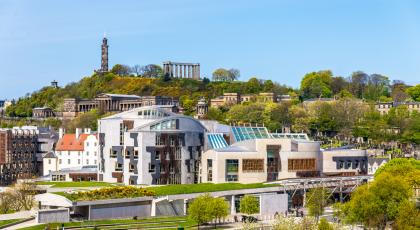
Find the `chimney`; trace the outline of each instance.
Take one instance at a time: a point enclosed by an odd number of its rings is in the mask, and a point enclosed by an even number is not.
[[[65,133],[65,129],[63,128],[59,128],[59,139],[61,139]]]
[[[81,128],[76,128],[76,138],[78,139],[80,135],[81,133],[82,135],[83,129]]]

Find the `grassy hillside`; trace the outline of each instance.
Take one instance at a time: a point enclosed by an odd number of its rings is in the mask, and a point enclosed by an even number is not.
[[[286,93],[289,89],[286,87],[274,84],[270,81],[263,83],[253,77],[247,82],[210,82],[207,80],[200,81],[188,79],[172,79],[166,80],[159,78],[148,78],[124,76],[124,77],[111,73],[102,76],[95,74],[89,77],[85,77],[78,82],[71,83],[61,88],[45,87],[27,96],[18,99],[15,105],[11,106],[7,109],[7,115],[14,117],[31,117],[33,108],[47,106],[52,108],[57,111],[60,111],[64,98],[72,97],[79,98],[92,98],[101,93],[131,94],[140,95],[159,95],[164,96],[179,97],[182,105],[195,104],[199,97],[203,96],[209,99],[221,95],[225,92],[254,93],[265,91],[274,91],[280,93]]]

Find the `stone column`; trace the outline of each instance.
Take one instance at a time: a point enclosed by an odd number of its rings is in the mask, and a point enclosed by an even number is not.
[[[191,78],[191,65],[188,65],[188,78]]]
[[[184,67],[184,76],[182,77],[186,78],[188,76],[186,74],[187,70],[187,66],[186,65],[182,66]]]
[[[235,201],[235,195],[232,195],[231,198],[231,213],[229,214],[234,215],[236,214]]]
[[[197,74],[199,75],[197,76],[199,80],[200,78],[200,64],[197,65],[197,71],[198,73]]]

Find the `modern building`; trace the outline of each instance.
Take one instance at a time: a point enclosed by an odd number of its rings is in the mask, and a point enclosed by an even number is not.
[[[252,94],[246,94],[242,95],[238,93],[224,93],[223,96],[220,96],[210,100],[210,106],[216,108],[225,105],[229,105],[227,106],[238,104],[245,102],[253,102],[257,101],[264,102],[278,102],[278,98],[277,97],[274,93],[267,92],[265,93],[259,93],[258,95]]]
[[[200,182],[217,183],[235,182],[244,183],[255,183],[294,178],[332,176],[339,176],[362,175],[367,174],[367,155],[365,150],[352,150],[322,151],[318,142],[309,140],[306,134],[280,133],[269,133],[265,127],[246,127],[232,126],[229,133],[206,133],[206,150],[202,156],[201,160],[200,175]]]
[[[108,182],[122,182],[125,184],[186,184],[198,182],[198,172],[199,160],[203,151],[205,128],[199,121],[187,116],[179,115],[175,113],[176,107],[171,105],[163,105],[159,106],[146,106],[137,108],[100,119],[98,123],[98,132],[100,143],[100,158],[99,179]]]
[[[420,112],[420,102],[379,102],[375,104],[375,109],[381,113],[382,114],[388,114],[391,109],[391,108],[396,107],[402,105],[402,106],[406,106],[408,110],[410,113],[415,111]]]
[[[99,94],[96,98],[92,99],[65,98],[64,101],[62,115],[64,119],[72,119],[80,114],[96,109],[106,112],[120,112],[125,111],[143,106],[158,105],[174,105],[178,106],[178,100],[171,97],[159,96],[140,96],[134,95],[112,94]]]
[[[0,129],[0,185],[4,186],[14,183],[18,179],[29,179],[37,175],[38,171],[36,155],[38,151],[38,131],[33,129],[17,128],[11,129]]]
[[[63,129],[60,129],[59,135],[60,135],[54,152],[48,153],[43,159],[43,176],[49,175],[53,172],[60,171],[71,168],[87,166],[94,166],[98,165],[99,154],[98,153],[98,144],[97,135],[92,133],[90,129],[83,129],[77,128],[76,133],[70,134],[65,134]]]

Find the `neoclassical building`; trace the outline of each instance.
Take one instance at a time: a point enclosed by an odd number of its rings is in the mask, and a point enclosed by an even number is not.
[[[141,96],[133,95],[113,94],[109,94],[105,93],[99,95],[93,99],[86,99],[68,98],[64,99],[64,103],[63,107],[62,116],[65,119],[72,119],[81,113],[87,112],[93,109],[97,109],[101,110],[105,112],[121,112],[136,108],[143,106],[158,105],[173,105],[178,106],[178,100],[171,97],[159,96]]]

